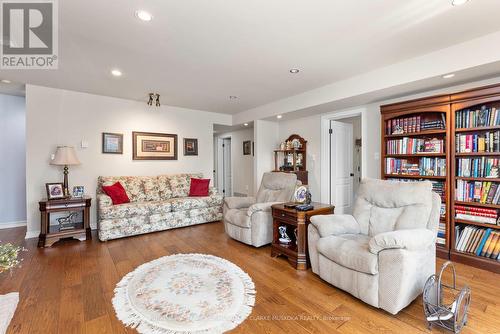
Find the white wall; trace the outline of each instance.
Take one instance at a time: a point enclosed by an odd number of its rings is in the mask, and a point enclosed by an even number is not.
[[[255,151],[254,164],[254,188],[257,193],[264,173],[274,170],[274,155],[273,151],[278,148],[279,142],[278,134],[279,130],[278,123],[264,120],[255,120],[254,125]]]
[[[26,117],[25,98],[17,96],[7,95],[0,94],[0,191],[0,228],[24,225],[26,221],[26,210],[25,167],[26,158],[25,155],[25,123]]]
[[[247,196],[254,196],[254,158],[252,154],[248,155],[243,155],[243,141],[254,141],[254,128],[246,128],[241,130],[218,134],[215,138],[220,138],[231,137],[231,149],[232,179],[233,183],[232,186],[233,194],[243,194]]]
[[[306,159],[308,174],[308,181],[309,189],[311,193],[313,201],[320,201],[320,170],[321,166],[320,162],[321,148],[321,114],[308,117],[291,120],[283,120],[279,122],[279,142],[284,142],[291,134],[297,134],[307,140],[307,152]]]
[[[97,179],[98,175],[154,175],[187,172],[202,172],[208,178],[212,178],[213,160],[213,123],[230,124],[231,116],[227,115],[166,106],[150,108],[144,102],[127,100],[56,89],[27,85],[26,90],[26,128],[27,132],[26,145],[27,160],[26,164],[28,237],[36,237],[40,228],[37,202],[45,196],[45,182],[58,182],[62,180],[62,169],[55,166],[49,165],[50,157],[58,145],[74,145],[82,165],[70,167],[69,181],[71,187],[75,185],[84,185],[86,193],[94,198]],[[178,134],[178,161],[132,161],[132,131],[140,131]],[[101,154],[101,132],[123,133],[124,137],[124,154]],[[183,137],[198,138],[199,156],[183,156]],[[94,200],[91,218],[94,227],[96,217]],[[82,140],[89,142],[89,147],[83,150],[79,145]]]

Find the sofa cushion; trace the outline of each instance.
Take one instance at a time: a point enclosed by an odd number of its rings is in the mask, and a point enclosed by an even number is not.
[[[209,189],[210,179],[205,179],[191,178],[190,183],[190,187],[189,196],[191,197],[195,196],[200,197],[208,196],[209,194]]]
[[[124,204],[114,205],[109,207],[105,207],[101,209],[99,214],[101,219],[115,219],[131,217],[136,216],[146,216],[150,214],[150,209],[147,203],[128,203]]]
[[[378,273],[378,256],[370,252],[368,244],[369,244],[370,237],[362,234],[346,234],[339,236],[330,236],[319,239],[317,246],[318,252],[332,261],[347,268],[361,272],[374,275]]]
[[[171,175],[167,177],[167,181],[169,184],[170,189],[172,193],[172,197],[176,198],[181,197],[187,197],[189,194],[190,186],[190,182],[191,178],[203,178],[202,174],[191,174],[185,173],[183,174],[179,174]]]
[[[124,188],[131,202],[142,202],[146,200],[146,193],[145,193],[143,180],[139,177],[135,176],[116,176],[106,177],[100,176],[98,179],[98,192],[102,193],[101,186],[108,186],[112,185],[118,181]]]
[[[158,179],[157,177],[141,177],[141,178],[143,182],[144,191],[146,196],[146,201],[159,201],[161,200],[159,188]]]
[[[102,186],[102,190],[111,198],[113,206],[114,205],[124,204],[130,202],[130,200],[126,193],[125,189],[123,187],[120,183],[121,182],[117,182],[112,185],[108,186]]]
[[[231,209],[227,210],[224,216],[224,220],[233,225],[234,225],[245,228],[250,228],[251,226],[251,219],[247,214],[248,210],[249,209],[246,208],[242,209]]]
[[[172,211],[178,211],[189,210],[199,208],[204,208],[214,206],[221,206],[223,202],[223,199],[221,195],[215,194],[217,195],[213,195],[204,197],[194,197],[174,198],[168,201],[172,204]]]

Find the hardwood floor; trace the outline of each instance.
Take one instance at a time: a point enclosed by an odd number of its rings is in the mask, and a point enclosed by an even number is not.
[[[22,267],[10,273],[0,274],[0,294],[16,291],[21,292],[18,308],[7,333],[93,333],[136,333],[136,331],[125,327],[116,319],[111,302],[114,287],[121,277],[143,263],[165,255],[180,253],[208,253],[228,259],[239,266],[251,276],[255,283],[257,292],[256,304],[250,317],[232,332],[235,333],[429,333],[423,315],[421,298],[395,316],[369,306],[326,283],[310,271],[296,271],[282,258],[270,258],[270,246],[257,249],[240,243],[226,237],[221,223],[213,223],[111,241],[104,243],[94,240],[85,242],[67,241],[56,244],[52,248],[40,249],[36,247],[36,239],[24,240],[25,228],[0,230],[0,240],[24,245],[29,250],[21,255],[24,259]],[[468,284],[472,290],[472,301],[468,324],[462,333],[500,333],[500,275],[457,264],[458,284]],[[433,333],[445,332],[434,327]]]

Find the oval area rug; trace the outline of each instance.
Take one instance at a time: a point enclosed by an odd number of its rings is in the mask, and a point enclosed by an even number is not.
[[[124,276],[121,281],[117,284],[112,302],[117,316],[125,325],[136,328],[138,332],[143,334],[220,333],[233,329],[250,315],[254,304],[256,291],[252,279],[236,265],[224,259],[212,255],[196,254],[178,254],[159,258],[138,267],[133,271]]]

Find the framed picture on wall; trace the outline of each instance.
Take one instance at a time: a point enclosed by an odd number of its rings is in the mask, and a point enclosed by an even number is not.
[[[154,133],[146,132],[132,132],[133,152],[133,160],[177,160],[177,135],[175,134]]]
[[[46,183],[46,185],[47,199],[51,200],[52,199],[60,199],[64,198],[63,183]]]
[[[113,133],[102,133],[102,153],[109,154],[123,154],[123,134]]]
[[[197,156],[198,154],[198,140],[195,138],[184,138],[184,155],[187,156]]]
[[[250,155],[251,153],[251,141],[243,141],[243,155]]]

